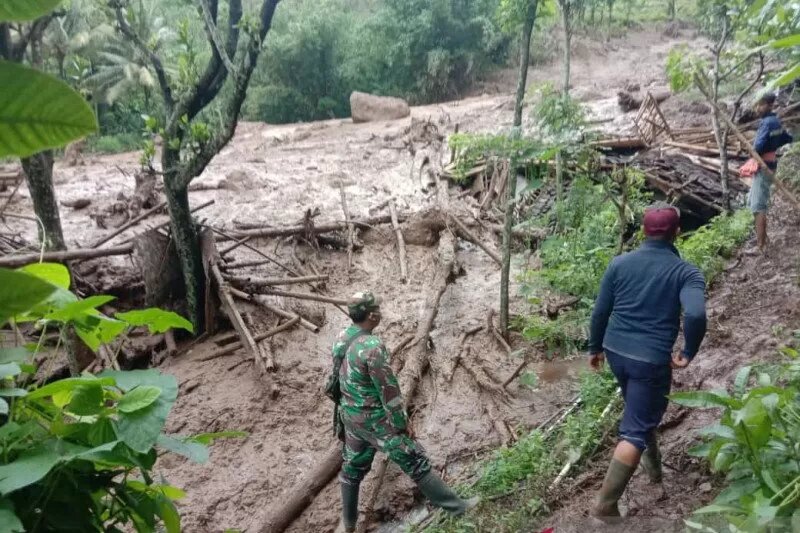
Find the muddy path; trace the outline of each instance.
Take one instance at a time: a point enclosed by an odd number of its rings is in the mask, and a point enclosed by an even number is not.
[[[686,390],[731,388],[738,369],[747,365],[780,361],[779,347],[791,341],[792,333],[800,328],[800,267],[797,251],[800,246],[800,235],[797,231],[800,216],[778,198],[772,208],[770,223],[771,250],[768,258],[749,257],[741,252],[728,263],[726,270],[711,288],[708,303],[709,330],[698,357],[685,371],[673,373],[673,390]],[[712,476],[704,460],[689,456],[686,451],[698,443],[696,431],[714,422],[716,410],[693,410],[671,403],[660,427],[660,445],[664,460],[664,494],[652,486],[639,469],[620,503],[621,511],[634,519],[626,525],[607,529],[617,531],[621,527],[652,531],[684,531],[681,519],[690,516],[693,510],[709,502],[720,489],[720,480]],[[612,451],[608,450],[590,465],[577,480],[573,494],[558,501],[556,513],[541,523],[541,527],[554,527],[559,533],[585,531],[587,527],[598,527],[587,518],[587,513],[602,482]]]
[[[268,396],[255,368],[238,354],[202,361],[217,345],[208,340],[163,363],[162,369],[178,377],[181,394],[168,422],[168,432],[185,435],[230,429],[248,431],[249,437],[216,442],[209,463],[199,466],[174,457],[162,457],[157,466],[158,474],[189,493],[180,504],[186,531],[255,530],[294,482],[320,460],[333,441],[330,432],[331,405],[321,392],[330,368],[329,348],[336,334],[349,323],[347,317],[333,306],[305,305],[302,313],[322,326],[318,334],[297,328],[276,336],[271,346],[279,369],[273,377],[281,393],[274,399]],[[408,120],[354,125],[349,119],[282,126],[240,123],[236,136],[194,184],[189,203],[216,202],[197,217],[227,230],[241,223],[296,224],[307,209],[319,209],[318,222],[344,219],[339,192],[343,186],[352,216],[363,217],[389,197],[396,197],[400,211],[413,214],[433,205],[432,191],[422,179],[415,152],[431,143],[414,126],[428,120],[445,136],[459,126],[461,132],[494,132],[509,127],[512,117],[512,87],[500,86],[501,94],[478,96],[455,102],[414,108]],[[457,367],[450,380],[445,363],[459,353],[462,333],[485,322],[488,311],[497,307],[500,274],[497,265],[476,246],[460,240],[458,255],[463,271],[442,298],[432,340],[437,362],[423,380],[412,409],[414,431],[445,478],[455,479],[470,463],[502,443],[484,397],[463,367]],[[436,248],[412,244],[408,246],[410,282],[400,283],[394,234],[389,226],[378,226],[359,235],[364,243],[349,271],[345,252],[274,240],[253,240],[248,243],[287,261],[294,260],[330,276],[327,287],[331,294],[345,297],[363,288],[376,291],[386,299],[381,337],[390,348],[415,330],[424,294],[436,267]],[[590,118],[614,118],[600,126],[613,134],[630,132],[632,113],[619,113],[615,93],[628,82],[646,89],[666,86],[662,67],[669,49],[678,43],[698,43],[692,34],[667,38],[660,29],[649,29],[609,43],[578,42],[574,67],[574,94],[590,108]],[[132,194],[139,155],[87,156],[84,166],[55,166],[56,189],[60,200],[91,199],[91,205],[83,209],[62,208],[62,221],[69,246],[86,245],[111,231],[97,226],[90,215],[121,202]],[[491,400],[510,429],[530,427],[547,418],[573,397],[576,365],[562,362],[559,366],[537,365],[541,384],[535,392],[512,382],[508,393]],[[471,356],[493,380],[502,382],[520,364],[518,356],[509,355],[485,330],[469,339]],[[413,504],[412,484],[392,465],[375,509],[378,522],[400,518]],[[289,531],[332,531],[338,521],[339,489],[333,484],[326,487]],[[127,257],[103,260],[93,275],[101,289],[134,268]],[[35,242],[35,227],[29,221],[11,220],[7,228]],[[531,82],[559,79],[558,65],[532,71]],[[17,213],[30,213],[31,206],[25,190],[12,207]],[[512,348],[532,351],[534,358],[544,358],[531,344],[515,336]],[[474,211],[474,204],[453,201],[455,210],[469,219]],[[261,265],[247,272],[262,276],[279,276],[280,270]],[[524,253],[514,259],[512,276],[528,266],[529,258]],[[257,326],[271,327],[275,318],[252,313]],[[497,249],[500,245],[489,230],[480,230],[481,238]],[[253,253],[241,248],[232,255],[235,261],[254,259]],[[529,310],[519,296],[512,301],[512,314]],[[162,214],[137,227],[134,232],[167,220]],[[365,494],[373,484],[372,476],[365,483]],[[111,243],[130,237],[129,231]]]

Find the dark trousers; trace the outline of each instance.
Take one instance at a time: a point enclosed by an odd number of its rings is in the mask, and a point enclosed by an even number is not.
[[[667,397],[671,388],[672,368],[668,365],[658,365],[640,361],[605,350],[606,358],[620,386],[625,403],[623,416],[619,431],[620,438],[629,442],[641,451],[645,451],[648,435],[656,430],[666,410],[668,403]]]

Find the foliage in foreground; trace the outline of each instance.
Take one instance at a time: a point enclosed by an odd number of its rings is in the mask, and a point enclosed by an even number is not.
[[[740,245],[749,237],[753,226],[753,217],[751,212],[745,208],[730,215],[721,215],[714,218],[706,225],[699,228],[676,243],[678,249],[685,260],[697,266],[703,273],[709,285],[723,270],[726,262]]]
[[[773,367],[748,366],[741,368],[735,379],[732,394],[725,391],[703,391],[681,392],[672,395],[672,401],[691,407],[723,409],[719,421],[699,431],[705,442],[689,452],[694,455],[706,458],[712,471],[725,476],[726,487],[711,504],[695,511],[695,515],[687,524],[693,529],[711,533],[717,531],[760,533],[770,531],[797,531],[800,527],[800,401],[800,361],[796,348],[784,347],[783,352],[789,361]]]
[[[114,298],[99,295],[81,300],[68,290],[71,281],[67,268],[57,264],[36,264],[14,271],[0,268],[0,326],[9,322],[14,330],[28,323],[38,330],[39,342],[0,350],[0,415],[4,421],[0,431],[0,531],[18,532],[77,531],[119,532],[124,531],[152,532],[161,525],[168,533],[180,532],[180,516],[173,501],[183,498],[185,492],[152,475],[159,450],[174,452],[201,463],[209,457],[206,445],[217,437],[241,435],[237,433],[206,434],[188,438],[169,436],[162,433],[169,412],[179,393],[175,378],[155,370],[107,371],[97,376],[86,374],[44,384],[32,382],[37,370],[33,362],[44,355],[53,360],[68,329],[73,329],[94,351],[136,327],[145,327],[152,333],[174,328],[192,329],[190,324],[177,314],[156,309],[118,313],[112,319],[97,309]],[[58,331],[58,345],[53,353],[46,352],[44,341],[47,331]]]

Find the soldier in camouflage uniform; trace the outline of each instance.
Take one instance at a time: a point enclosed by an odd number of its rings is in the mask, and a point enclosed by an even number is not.
[[[397,379],[390,366],[389,353],[381,340],[371,333],[381,320],[380,299],[369,292],[356,293],[348,310],[353,324],[341,333],[333,347],[334,369],[340,362],[338,411],[344,430],[343,467],[339,477],[342,491],[343,509],[342,527],[346,531],[355,531],[358,514],[358,496],[360,483],[369,471],[377,450],[384,453],[415,481],[424,495],[435,505],[455,514],[460,514],[478,502],[462,500],[433,472],[429,461],[420,445],[409,435],[407,418]]]

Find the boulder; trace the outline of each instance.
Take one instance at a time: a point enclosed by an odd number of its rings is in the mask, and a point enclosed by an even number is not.
[[[350,95],[351,115],[354,122],[358,123],[375,121],[394,120],[404,118],[410,116],[410,109],[408,103],[404,100],[399,98],[378,96],[355,91]]]

